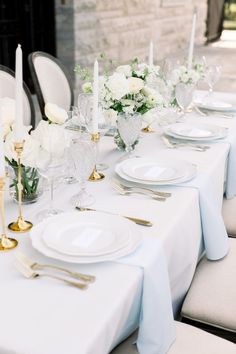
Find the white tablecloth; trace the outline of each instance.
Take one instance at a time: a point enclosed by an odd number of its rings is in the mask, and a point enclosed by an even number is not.
[[[0,275],[1,287],[0,298],[2,305],[0,323],[0,354],[63,354],[67,352],[71,354],[106,354],[123,338],[136,328],[139,322],[143,275],[141,268],[112,262],[94,265],[71,265],[71,268],[96,275],[98,279],[87,291],[83,292],[46,279],[28,280],[21,277],[12,266],[14,251],[0,255]],[[105,172],[107,178],[99,183],[89,183],[88,190],[97,198],[94,207],[103,210],[107,210],[151,220],[155,225],[151,228],[142,228],[144,236],[159,239],[165,251],[169,274],[173,308],[176,313],[189,286],[199,257],[203,250],[203,245],[199,199],[199,189],[191,186],[163,187],[157,189],[173,192],[171,197],[165,202],[158,202],[141,195],[122,196],[112,189],[111,179],[114,174],[113,167],[122,153],[116,150],[111,138],[103,138],[101,142],[102,151],[100,160],[104,157],[111,168]],[[158,134],[142,136],[136,153],[143,155],[185,159],[198,165],[198,178],[205,191],[212,186],[212,195],[219,209],[222,201],[225,166],[230,144],[223,140],[211,145],[211,149],[203,153],[185,149],[167,149],[158,136],[161,131],[160,127]],[[78,185],[58,186],[56,193],[56,205],[65,210],[71,210],[70,197],[77,191]],[[46,257],[33,250],[27,234],[16,236],[21,241],[19,247],[36,260],[45,261]],[[48,202],[46,194],[37,204],[23,207],[25,218],[35,221],[35,214],[41,209],[45,208]],[[17,216],[17,206],[8,199],[6,203],[7,222],[12,221]],[[219,123],[229,127],[235,123],[229,119],[219,119]],[[216,123],[215,118],[207,118],[206,122]]]

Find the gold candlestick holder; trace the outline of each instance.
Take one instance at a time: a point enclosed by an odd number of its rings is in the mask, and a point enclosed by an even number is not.
[[[6,251],[12,249],[16,247],[18,243],[18,241],[12,238],[8,238],[6,235],[5,218],[4,199],[4,195],[5,179],[6,178],[2,177],[0,179],[0,206],[1,214],[2,230],[0,242],[0,251]]]
[[[103,180],[105,177],[105,175],[101,173],[98,172],[96,167],[96,163],[92,173],[91,174],[89,178],[89,181],[93,181],[94,182]],[[91,140],[96,143],[97,145],[100,139],[100,133],[96,133],[91,135]]]
[[[13,232],[19,232],[21,233],[29,231],[32,227],[33,225],[30,221],[25,221],[22,214],[22,193],[21,172],[21,158],[24,147],[24,142],[19,142],[21,143],[14,143],[14,148],[17,155],[18,171],[18,181],[17,185],[18,189],[18,213],[19,211],[18,217],[16,222],[13,222],[8,225],[8,228]]]
[[[145,133],[153,133],[156,131],[150,126],[152,125],[147,125],[149,126],[144,127],[141,131]]]

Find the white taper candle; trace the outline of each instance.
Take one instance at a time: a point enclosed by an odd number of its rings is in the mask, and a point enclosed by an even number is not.
[[[98,82],[99,70],[97,58],[94,63],[93,83],[93,112],[92,129],[92,133],[94,134],[98,133],[98,103],[99,89],[98,85],[100,84]]]
[[[15,78],[16,82],[15,91],[15,98],[16,102],[15,107],[16,107],[15,116],[15,141],[18,142],[22,142],[23,140],[23,88],[23,84],[22,63],[22,52],[21,45],[18,44],[18,46],[16,50],[15,71]]]
[[[153,43],[151,40],[149,47],[149,66],[152,67],[153,65]]]
[[[190,40],[189,46],[188,61],[188,70],[190,70],[192,68],[193,56],[194,47],[195,37],[196,26],[196,22],[197,14],[195,9],[193,16],[192,22],[192,26]]]

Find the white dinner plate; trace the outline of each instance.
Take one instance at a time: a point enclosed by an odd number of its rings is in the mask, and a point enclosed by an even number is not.
[[[201,123],[175,123],[164,128],[164,133],[168,136],[175,137],[173,138],[180,139],[198,141],[209,141],[221,139],[225,138],[227,135],[227,129],[219,126]]]
[[[227,112],[236,112],[236,95],[234,94],[222,92],[214,92],[212,96],[212,98],[207,99],[208,91],[198,90],[197,90],[194,95],[194,104],[200,108],[212,111]]]
[[[130,182],[134,182],[138,184],[147,185],[157,186],[166,185],[173,185],[181,183],[188,181],[192,179],[196,176],[197,170],[197,169],[196,165],[189,163],[191,162],[180,160],[172,160],[176,163],[178,163],[180,167],[183,172],[183,176],[179,178],[167,181],[157,181],[159,182],[152,181],[142,180],[129,176],[123,172],[122,167],[122,162],[116,165],[115,167],[115,171],[118,176],[125,180]]]
[[[127,229],[127,224],[124,220],[112,215],[108,217],[107,215],[95,212],[89,213],[83,213],[75,212],[73,213],[66,213],[54,216],[48,219],[48,223],[42,235],[42,239],[47,246],[61,253],[70,255],[87,256],[99,256],[114,252],[126,246],[129,242],[130,233]]]
[[[44,242],[42,238],[43,232],[47,226],[48,220],[45,220],[38,224],[33,227],[30,232],[30,236],[33,247],[38,251],[44,255],[48,257],[67,262],[72,263],[82,264],[95,263],[114,260],[121,257],[125,256],[132,252],[138,247],[142,240],[142,234],[140,228],[134,223],[126,219],[125,220],[127,227],[127,235],[129,231],[130,242],[123,248],[115,252],[104,255],[98,256],[80,256],[66,255],[48,247]],[[89,214],[94,212],[86,211],[84,212],[76,212],[74,213]],[[124,218],[117,216],[118,219],[122,222]],[[104,213],[97,212],[97,214],[104,215]],[[106,213],[107,218],[109,218]]]
[[[129,176],[139,180],[146,181],[161,182],[175,180],[180,178],[184,176],[185,172],[182,168],[182,165],[175,161],[170,161],[172,162],[161,160],[157,160],[145,158],[135,158],[126,160],[121,164],[121,168],[124,173]]]

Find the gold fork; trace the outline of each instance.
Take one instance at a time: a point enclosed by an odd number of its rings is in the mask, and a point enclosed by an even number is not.
[[[113,179],[114,184],[115,184],[121,188],[127,191],[141,191],[146,193],[149,194],[156,196],[167,198],[171,197],[171,193],[167,192],[162,192],[153,190],[148,188],[142,187],[132,186],[128,186],[124,185],[117,180],[118,179],[114,178]]]
[[[47,277],[55,279],[63,282],[69,285],[73,286],[82,290],[84,290],[88,288],[88,286],[89,285],[77,282],[76,282],[63,278],[50,274],[44,273],[40,273],[34,272],[31,268],[27,266],[23,263],[19,261],[16,260],[14,264],[16,269],[24,276],[29,279],[32,278],[43,277]]]
[[[94,282],[96,279],[96,277],[92,275],[90,275],[74,272],[65,268],[60,267],[58,266],[47,264],[42,264],[35,262],[34,261],[30,259],[22,253],[21,252],[17,252],[15,256],[17,260],[33,270],[53,269],[65,273],[74,278],[82,280],[86,282]]]
[[[159,197],[155,195],[151,194],[141,190],[129,190],[122,187],[113,182],[113,186],[116,191],[123,195],[140,194],[147,196],[155,200],[160,201],[166,201],[166,198],[162,197]]]

